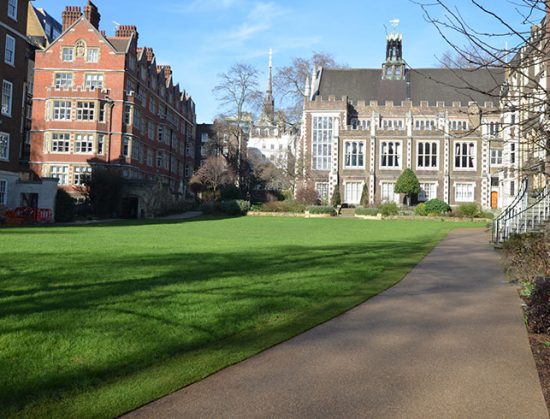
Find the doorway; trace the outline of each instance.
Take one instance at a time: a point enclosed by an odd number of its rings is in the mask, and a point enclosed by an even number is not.
[[[498,206],[498,192],[496,191],[492,191],[491,194],[491,207],[492,209],[496,209]]]

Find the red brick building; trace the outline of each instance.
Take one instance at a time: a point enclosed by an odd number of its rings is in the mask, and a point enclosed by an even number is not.
[[[45,49],[36,53],[31,159],[31,166],[39,175],[57,177],[63,188],[77,196],[94,166],[116,167],[127,181],[124,196],[130,215],[152,213],[158,210],[159,200],[174,202],[184,199],[187,180],[192,174],[194,162],[195,104],[189,95],[173,82],[171,67],[157,65],[153,49],[138,47],[139,36],[135,26],[120,25],[114,36],[109,37],[99,29],[100,15],[94,4],[88,1],[83,13],[79,6],[67,6],[62,14],[63,32],[60,37]]]

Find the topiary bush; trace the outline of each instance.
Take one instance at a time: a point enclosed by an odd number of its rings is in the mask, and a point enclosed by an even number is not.
[[[419,203],[415,208],[415,214],[419,216],[425,216],[428,214],[425,207],[425,203]]]
[[[458,206],[458,207],[455,211],[458,216],[472,218],[480,216],[480,210],[479,206],[475,203],[466,203]]]
[[[427,201],[426,201],[424,205],[424,208],[427,214],[431,214],[444,215],[449,212],[451,211],[451,207],[445,202],[441,200],[437,199],[432,199]]]
[[[390,216],[397,215],[399,211],[397,204],[394,202],[390,202],[392,203],[386,203],[380,206],[379,211],[383,216]]]
[[[529,330],[533,333],[539,333],[550,334],[550,277],[541,277],[536,280],[530,296],[527,302],[527,307],[526,311],[527,317],[527,323]]]
[[[379,213],[379,209],[378,208],[366,207],[357,207],[355,210],[355,214],[358,215],[375,216]]]
[[[231,215],[246,215],[250,208],[250,202],[243,200],[229,200],[221,202],[221,211],[226,214]]]
[[[75,216],[76,210],[76,200],[68,193],[62,189],[58,189],[55,199],[55,222],[69,222],[73,220]]]
[[[331,205],[334,207],[341,205],[341,198],[339,185],[336,185],[332,196],[331,199]]]
[[[309,214],[325,214],[336,215],[336,210],[331,206],[308,206],[306,209]]]
[[[421,192],[421,188],[418,180],[414,172],[410,168],[406,168],[399,177],[395,184],[394,189],[395,193],[402,193],[406,195],[407,201],[407,205],[410,206],[411,200],[412,195],[416,195]]]
[[[286,200],[284,201],[274,201],[265,203],[260,206],[259,209],[254,209],[261,212],[280,212],[299,213],[303,213],[307,207],[301,203],[294,200]]]
[[[366,182],[363,186],[362,192],[360,200],[360,205],[363,207],[367,207],[368,203],[368,188]]]

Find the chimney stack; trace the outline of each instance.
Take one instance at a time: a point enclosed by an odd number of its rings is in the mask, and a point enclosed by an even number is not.
[[[146,54],[147,62],[150,63],[152,62],[154,57],[154,53],[152,48],[146,48],[145,50]]]
[[[97,29],[99,29],[100,18],[101,16],[95,4],[88,0],[88,2],[85,8],[84,9],[84,14],[87,20]]]
[[[138,36],[137,27],[133,25],[120,25],[117,29],[115,33],[115,37],[124,38],[129,38],[133,35],[135,34],[136,41],[137,43]]]
[[[62,32],[66,31],[70,26],[82,16],[82,12],[80,6],[66,6],[62,14]]]
[[[169,65],[165,65],[163,68],[165,79],[168,80],[172,74],[171,66]]]

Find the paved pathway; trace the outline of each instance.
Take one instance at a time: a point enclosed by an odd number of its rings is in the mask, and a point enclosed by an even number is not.
[[[487,243],[488,235],[477,229],[454,231],[398,285],[343,315],[237,365],[231,367],[129,414],[133,418],[319,418],[323,417],[340,418],[370,417],[375,418],[548,418],[522,318],[520,301],[514,288],[504,282],[497,255]]]

